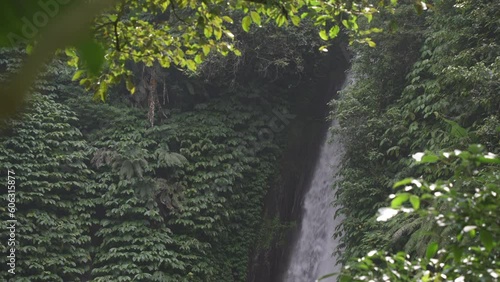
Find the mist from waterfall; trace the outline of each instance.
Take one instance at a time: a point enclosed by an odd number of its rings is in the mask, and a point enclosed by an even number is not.
[[[329,131],[323,142],[310,185],[305,195],[303,207],[302,219],[300,232],[290,254],[290,261],[286,271],[283,276],[283,282],[313,282],[322,276],[340,270],[340,266],[336,264],[336,259],[332,254],[335,250],[339,242],[333,236],[335,229],[342,221],[340,218],[334,219],[334,215],[336,210],[332,203],[334,199],[334,191],[332,188],[338,170],[342,155],[342,147],[338,140],[334,142],[329,142],[331,136]],[[337,277],[330,277],[320,281],[331,282],[335,282]],[[336,126],[335,120],[331,126]]]

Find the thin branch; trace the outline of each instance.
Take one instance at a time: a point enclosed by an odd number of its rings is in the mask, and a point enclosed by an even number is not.
[[[174,1],[173,0],[170,2],[171,4],[172,11],[176,19],[177,19],[182,22],[186,24],[188,24],[185,20],[181,18],[177,15],[176,10],[174,3]]]
[[[121,5],[121,7],[116,19],[113,24],[114,26],[115,43],[115,47],[117,51],[121,51],[119,34],[118,29],[118,25],[120,21],[124,14],[125,10],[125,0],[122,0]]]

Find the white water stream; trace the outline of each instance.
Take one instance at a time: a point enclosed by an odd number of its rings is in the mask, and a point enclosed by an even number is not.
[[[335,250],[338,243],[338,239],[333,239],[333,234],[337,225],[342,221],[340,218],[334,219],[335,209],[332,204],[334,197],[334,191],[331,187],[335,180],[334,177],[337,173],[342,154],[342,147],[338,141],[333,142],[329,142],[330,136],[329,132],[322,145],[310,186],[305,195],[300,233],[290,254],[290,261],[283,278],[283,282],[313,282],[322,276],[340,270],[340,266],[336,265],[336,261],[332,254]],[[336,277],[329,277],[319,282],[336,282]],[[335,121],[332,126],[336,125]]]

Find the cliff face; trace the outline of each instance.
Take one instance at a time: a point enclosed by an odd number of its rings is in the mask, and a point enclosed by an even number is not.
[[[319,148],[328,127],[327,117],[329,109],[327,104],[336,94],[341,87],[345,78],[345,72],[349,65],[349,59],[343,47],[334,46],[328,59],[321,63],[322,68],[316,71],[317,82],[305,85],[297,90],[294,115],[296,116],[289,126],[288,141],[287,148],[281,161],[281,170],[265,199],[264,206],[264,220],[277,218],[281,224],[294,226],[277,232],[267,248],[254,251],[251,255],[247,282],[277,282],[281,280],[281,275],[287,265],[289,258],[290,247],[293,243],[300,226],[296,223],[300,222],[301,217],[303,197],[310,180],[319,152]]]

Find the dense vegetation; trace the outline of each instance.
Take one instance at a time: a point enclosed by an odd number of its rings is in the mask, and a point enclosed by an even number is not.
[[[500,4],[492,0],[440,0],[428,5],[421,2],[401,3],[395,11],[375,8],[365,1],[341,1],[337,6],[328,2],[306,1],[279,2],[237,1],[222,10],[218,1],[209,1],[198,10],[192,1],[166,1],[160,8],[157,1],[126,1],[102,13],[101,5],[85,12],[98,16],[90,36],[46,43],[55,32],[72,33],[77,23],[62,29],[48,27],[24,69],[40,65],[40,57],[60,47],[75,46],[57,54],[54,60],[36,80],[23,112],[3,121],[0,133],[0,168],[16,172],[17,265],[14,279],[2,263],[1,281],[21,281],[246,281],[250,254],[260,248],[266,248],[283,224],[262,217],[263,199],[279,172],[289,122],[326,73],[321,66],[327,57],[324,40],[336,37],[342,25],[352,33],[341,40],[366,43],[352,46],[351,82],[332,103],[332,116],[341,123],[335,134],[346,150],[337,190],[338,204],[345,219],[336,235],[343,241],[338,253],[345,264],[342,280],[495,281],[500,274],[498,214],[500,133],[500,31],[498,27]],[[0,53],[0,79],[13,94],[29,86],[38,68],[34,67],[18,89],[7,83],[28,58],[24,48],[1,48]],[[13,115],[19,101],[9,93],[1,98],[0,117]],[[0,206],[1,221],[8,220],[7,208]],[[1,20],[0,34],[12,31]],[[1,229],[0,238],[9,238],[9,229]],[[5,2],[1,3],[2,12],[14,10]],[[78,6],[68,6],[65,11],[71,16]],[[316,7],[316,12],[302,13],[304,8]],[[9,247],[2,242],[2,253],[8,253]]]
[[[310,29],[286,28],[277,36],[276,26],[247,33],[241,43],[242,58],[213,56],[200,66],[198,75],[153,66],[133,65],[137,82],[137,92],[131,97],[123,84],[109,90],[107,103],[92,100],[92,96],[72,80],[71,69],[66,65],[64,53],[55,60],[37,82],[26,111],[4,124],[0,141],[0,161],[3,169],[14,170],[17,176],[17,198],[18,242],[15,281],[245,281],[250,255],[256,248],[266,248],[273,227],[262,218],[263,198],[276,178],[289,124],[294,116],[291,112],[299,98],[292,94],[297,88],[315,84],[318,79],[312,70],[317,62],[326,55],[309,48],[320,44],[320,39],[311,38],[307,45],[302,39]],[[1,49],[0,63],[4,78],[18,69],[25,53],[20,49]],[[0,278],[6,281],[12,277],[3,265]],[[275,48],[284,42],[295,48]],[[8,213],[2,208],[2,220],[7,220]],[[2,230],[1,237],[7,239],[9,230]],[[267,38],[266,45],[256,38]]]
[[[394,15],[381,16],[378,20],[395,21],[398,29],[390,34],[385,33],[375,37],[378,45],[375,49],[357,48],[352,67],[352,84],[342,92],[342,99],[334,102],[335,107],[334,116],[339,119],[342,128],[338,130],[342,137],[347,150],[341,174],[343,179],[338,185],[339,203],[346,218],[343,223],[341,256],[345,261],[364,256],[372,250],[384,250],[394,254],[402,250],[413,258],[423,258],[428,252],[428,246],[436,244],[446,250],[439,254],[439,263],[446,262],[445,272],[451,280],[465,274],[465,281],[474,281],[482,273],[484,282],[496,277],[481,271],[499,272],[498,255],[498,219],[488,219],[490,208],[498,210],[498,165],[485,163],[481,166],[478,157],[489,152],[498,154],[500,150],[500,34],[496,22],[500,15],[500,5],[494,1],[460,1],[444,0],[435,2],[432,10],[417,18],[408,6],[401,6]],[[401,214],[384,224],[375,220],[379,208],[387,206],[386,198],[394,193],[393,184],[408,176],[440,186],[449,183],[454,186],[452,195],[439,189],[434,192],[428,190],[430,186],[407,188],[415,193],[412,197],[404,191],[392,201],[393,206],[399,207],[402,201],[414,200],[405,207],[419,207],[433,210],[438,214]],[[425,271],[441,273],[444,267],[426,267],[427,262],[420,268],[416,268],[399,278],[390,273],[391,279],[402,280],[423,279]],[[459,255],[453,262],[448,255],[453,246],[465,252],[481,253],[481,257],[461,260]],[[427,150],[438,154],[428,158],[420,165],[410,160],[410,156]],[[461,240],[466,226],[474,226],[482,237],[479,242],[475,238]],[[445,158],[440,152],[452,151],[451,156],[456,149],[470,152],[457,153],[458,160]],[[455,212],[462,208],[468,211],[451,220],[440,219],[439,214],[449,219],[451,210]],[[405,254],[394,261],[401,263],[395,270],[403,270]],[[453,203],[464,203],[464,206],[455,206],[437,196],[442,194]],[[366,269],[386,264],[379,262],[361,266]],[[430,192],[438,199],[418,198]],[[470,202],[476,198],[485,197],[484,202]],[[380,272],[389,273],[389,268],[380,267]],[[480,147],[468,147],[472,144],[484,144]],[[371,274],[364,277],[383,277]]]

